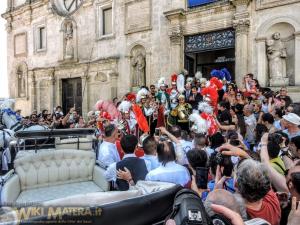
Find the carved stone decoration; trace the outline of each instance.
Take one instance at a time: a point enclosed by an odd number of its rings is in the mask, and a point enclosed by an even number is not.
[[[51,0],[52,8],[54,11],[56,13],[61,16],[62,16],[66,17],[71,15],[77,11],[81,6],[83,4],[84,0]]]
[[[267,54],[269,63],[269,67],[270,85],[273,86],[284,86],[289,84],[289,78],[287,78],[287,72],[286,65],[287,53],[286,48],[284,44],[281,39],[280,34],[281,33],[277,32],[272,35],[272,38],[266,41],[267,49]]]
[[[72,63],[77,61],[78,59],[78,49],[77,28],[76,21],[72,18],[66,18],[63,22],[62,21],[60,33],[61,37],[60,36],[61,41],[60,46],[60,54],[59,61],[63,63]]]
[[[238,19],[233,21],[233,26],[235,30],[237,35],[242,34],[247,34],[249,31],[250,22],[249,18],[244,18],[242,19]]]
[[[65,53],[64,58],[67,59],[73,59],[74,57],[74,50],[73,33],[73,26],[72,21],[70,21],[65,23],[65,29],[64,34],[65,44],[64,49],[65,47]]]
[[[235,31],[231,29],[228,30],[216,31],[214,32],[206,33],[187,37],[185,43],[185,52],[189,52],[212,50],[229,48],[233,48],[235,45]]]
[[[132,87],[138,87],[146,85],[146,54],[144,46],[138,45],[131,50],[131,71],[132,83],[131,81]]]
[[[95,81],[106,82],[108,81],[107,75],[105,73],[99,72],[98,72],[95,77]]]
[[[180,25],[176,25],[176,26],[171,27],[168,34],[172,43],[179,44],[180,44],[183,36],[183,31],[181,26]]]

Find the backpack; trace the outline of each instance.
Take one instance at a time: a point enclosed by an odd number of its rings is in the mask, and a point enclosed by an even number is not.
[[[177,193],[174,199],[173,208],[173,210],[170,215],[166,218],[165,222],[165,224],[167,220],[171,219],[175,220],[176,224],[177,225],[212,225],[212,222],[206,211],[201,199],[198,195],[198,194],[191,190],[187,189],[183,189]]]

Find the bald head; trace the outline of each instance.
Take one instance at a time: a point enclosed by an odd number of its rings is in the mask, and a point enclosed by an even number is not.
[[[245,210],[244,203],[241,197],[239,197],[223,189],[215,189],[215,190],[209,193],[205,202],[204,203],[207,213],[208,211],[209,216],[213,216],[215,214],[211,208],[211,204],[223,205],[224,206],[236,212],[242,216],[243,218],[247,218],[246,212]]]

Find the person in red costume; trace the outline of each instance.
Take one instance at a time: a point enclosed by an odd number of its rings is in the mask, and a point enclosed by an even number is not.
[[[205,101],[201,102],[200,102],[198,106],[198,109],[202,118],[203,119],[207,121],[208,130],[207,131],[208,135],[211,136],[215,134],[218,130],[218,127],[215,118],[213,114],[214,114],[213,109],[209,103]]]
[[[147,120],[142,111],[141,107],[137,104],[136,103],[136,95],[132,93],[130,93],[126,95],[127,100],[131,102],[132,104],[132,110],[135,116],[136,122],[137,120],[138,128],[144,133],[148,133],[150,130]]]
[[[206,97],[210,99],[210,104],[213,108],[215,115],[217,115],[218,111],[217,105],[218,103],[218,90],[222,89],[223,85],[223,83],[215,77],[214,77],[210,79],[209,85],[201,90],[201,95]]]
[[[177,94],[178,93],[177,88],[177,74],[173,74],[171,77],[171,87],[166,90],[166,91],[170,96],[172,91],[172,90],[176,90]]]

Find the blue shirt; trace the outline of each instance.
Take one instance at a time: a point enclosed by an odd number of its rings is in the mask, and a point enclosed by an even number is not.
[[[300,136],[300,130],[297,132],[293,134],[290,134],[287,129],[282,132],[286,133],[288,135],[289,139],[291,139],[297,136]]]
[[[157,168],[149,172],[146,176],[145,180],[148,181],[156,181],[167,182],[171,183],[178,184],[184,187],[190,180],[190,175],[186,167],[182,166],[178,164],[174,161],[170,162],[168,162],[165,166],[161,165]]]
[[[144,156],[140,158],[143,159],[144,159],[148,172],[157,168],[160,166],[160,162],[159,164],[157,156],[151,155],[144,155]]]
[[[225,182],[226,186],[226,189],[224,186],[224,189],[230,191],[231,193],[235,193],[234,183],[234,179],[233,178],[229,178],[228,179],[227,178]],[[214,190],[215,186],[215,182],[216,181],[212,180],[208,182],[208,187],[210,191],[210,192]]]

